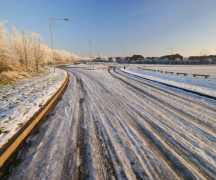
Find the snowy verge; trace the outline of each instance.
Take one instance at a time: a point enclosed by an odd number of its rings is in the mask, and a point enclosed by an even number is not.
[[[67,77],[66,71],[60,69],[56,69],[56,73],[54,73],[52,68],[48,68],[47,72],[38,76],[32,78],[26,79],[21,80],[21,81],[9,84],[0,90],[0,147],[6,143],[12,136],[22,128],[25,124],[40,108],[44,106],[49,99],[55,94],[65,81]]]
[[[164,83],[181,88],[197,92],[211,96],[216,97],[216,85],[216,80],[206,81],[208,80],[202,80],[202,83],[200,83],[200,80],[194,79],[193,80],[189,78],[183,77],[177,76],[179,77],[173,77],[169,75],[167,75],[156,73],[150,73],[138,70],[139,69],[130,68],[132,69],[125,69],[121,68],[120,70],[124,72],[139,76],[145,78],[159,82]],[[215,88],[213,88],[214,86]],[[210,87],[212,88],[209,88]]]

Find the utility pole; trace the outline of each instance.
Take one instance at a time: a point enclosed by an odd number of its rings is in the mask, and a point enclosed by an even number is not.
[[[123,48],[124,50],[124,70],[125,68],[125,60],[126,56],[125,58],[125,52],[126,48],[124,47],[120,47],[118,48]]]
[[[91,40],[89,40],[90,44],[90,68],[91,66],[91,62],[92,64],[91,57]]]
[[[54,55],[53,44],[52,31],[51,20],[62,20],[69,21],[69,19],[54,19],[50,18],[50,26],[51,34],[52,48],[52,52],[54,64],[54,74],[55,72],[55,62]]]

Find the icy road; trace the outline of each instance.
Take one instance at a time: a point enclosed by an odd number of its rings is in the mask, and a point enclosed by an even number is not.
[[[64,68],[68,73],[70,77],[68,87],[61,100],[56,107],[53,115],[50,115],[48,120],[37,132],[27,139],[28,146],[22,149],[18,154],[18,158],[21,162],[16,166],[12,166],[8,179],[35,179],[39,180],[46,179],[57,179],[61,180],[70,179],[129,179],[133,180],[138,179],[153,179],[157,180],[184,179],[216,179],[216,100],[162,84],[137,77],[124,72],[119,69],[108,69],[90,70],[79,68]]]

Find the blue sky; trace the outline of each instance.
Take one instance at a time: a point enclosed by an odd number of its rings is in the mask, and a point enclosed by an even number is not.
[[[207,49],[202,51],[203,54],[216,54],[216,0],[75,0],[20,0],[0,0],[0,20],[6,20],[9,22],[4,26],[10,31],[13,25],[19,30],[23,27],[28,31],[35,31],[43,37],[45,43],[51,48],[50,25],[49,18],[70,19],[70,21],[52,21],[54,48],[66,50],[75,54],[80,54],[82,49],[83,56],[89,56],[90,47],[89,40],[92,42],[92,56],[99,56],[101,52],[105,56],[112,57],[124,55],[124,50],[118,47],[126,47],[126,56],[131,56],[134,54],[141,54],[147,56],[161,56],[171,53],[169,47],[172,47],[174,53],[178,53],[184,56],[199,55],[201,49]]]

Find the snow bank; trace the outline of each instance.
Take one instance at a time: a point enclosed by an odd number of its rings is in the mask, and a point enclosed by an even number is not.
[[[134,68],[126,69],[121,68],[121,71],[125,72],[142,77],[152,80],[164,83],[178,87],[201,93],[215,97],[216,97],[216,79],[212,78],[213,79],[199,79],[190,77],[178,76],[165,74],[148,72]]]
[[[38,76],[26,79],[26,78],[18,82],[12,83],[5,86],[0,89],[0,143],[0,147],[7,142],[7,140],[11,138],[34,114],[36,112],[50,99],[61,86],[64,82],[67,76],[67,74],[64,70],[56,69],[56,73],[54,73],[52,68],[49,68],[47,72]]]

